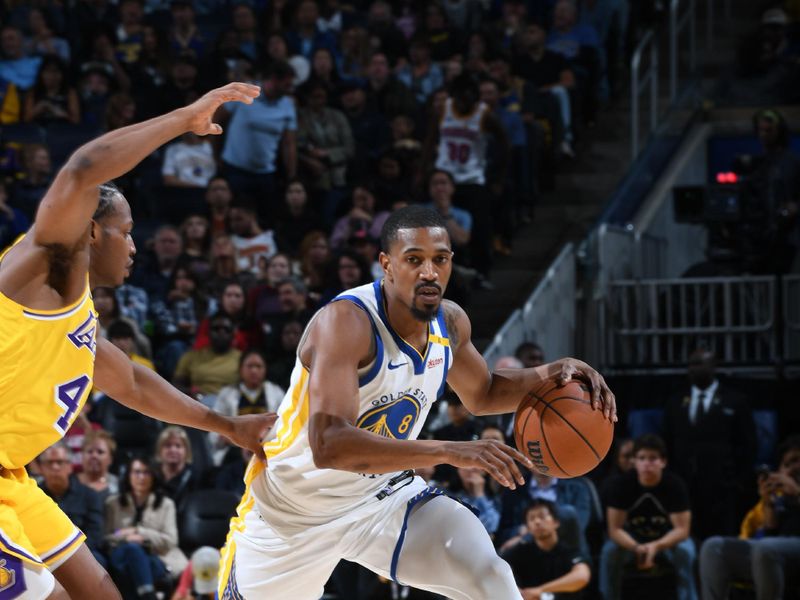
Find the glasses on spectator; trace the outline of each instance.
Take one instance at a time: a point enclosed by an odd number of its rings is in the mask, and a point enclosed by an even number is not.
[[[132,476],[145,476],[149,477],[153,475],[152,474],[150,470],[146,469],[131,469],[130,473],[131,473]]]

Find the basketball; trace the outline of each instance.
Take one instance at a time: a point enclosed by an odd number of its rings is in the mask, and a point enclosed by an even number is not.
[[[606,455],[612,442],[614,428],[601,410],[593,410],[591,406],[591,394],[588,386],[583,382],[572,380],[562,387],[548,380],[529,392],[523,399],[515,414],[514,432],[517,448],[532,460],[536,472],[559,478],[569,478],[584,475],[596,467]]]

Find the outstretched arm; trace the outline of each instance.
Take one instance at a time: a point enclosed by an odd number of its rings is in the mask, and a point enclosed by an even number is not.
[[[98,388],[118,402],[145,415],[167,422],[217,433],[228,438],[239,446],[250,449],[263,458],[261,441],[277,419],[275,414],[252,415],[237,417],[226,417],[215,412],[179,391],[153,371],[132,362],[126,355],[107,340],[100,338],[97,342],[97,352],[95,364],[94,380]]]
[[[357,427],[359,398],[357,369],[370,357],[372,330],[368,317],[353,304],[342,300],[326,307],[315,320],[300,354],[304,364],[309,365],[309,387],[310,403],[309,438],[315,464],[320,468],[331,468],[361,473],[386,473],[406,469],[428,467],[443,463],[480,468],[503,485],[514,488],[516,482],[521,485],[525,482],[514,460],[532,467],[531,463],[519,452],[491,439],[472,442],[449,442],[425,440],[401,440],[385,437]]]
[[[564,358],[535,368],[517,369],[502,369],[490,373],[483,358],[471,342],[471,324],[464,310],[453,302],[445,301],[443,308],[445,313],[450,342],[454,357],[447,381],[470,412],[476,415],[501,414],[516,411],[525,393],[545,380],[553,380],[565,384],[574,377],[588,381],[592,390],[592,406],[596,409],[602,408],[606,417],[613,422],[617,420],[615,399],[601,375],[584,362],[571,358]]]
[[[192,104],[155,118],[110,132],[78,148],[59,172],[40,205],[33,230],[34,242],[40,246],[61,245],[71,249],[84,235],[98,202],[97,186],[127,172],[161,145],[187,131],[193,131],[199,135],[220,134],[223,129],[211,120],[218,107],[225,102],[236,101],[250,103],[259,93],[259,88],[250,84],[233,83],[208,93]]]

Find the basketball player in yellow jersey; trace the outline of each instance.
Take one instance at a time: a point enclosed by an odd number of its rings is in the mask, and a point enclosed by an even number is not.
[[[221,127],[211,121],[216,110],[227,101],[250,103],[260,94],[257,86],[235,83],[212,91],[190,105],[157,118],[108,133],[78,149],[60,171],[42,201],[31,230],[0,257],[0,492],[0,598],[100,600],[120,598],[119,592],[83,542],[85,537],[27,475],[24,466],[67,432],[93,385],[123,404],[157,419],[218,433],[264,456],[259,442],[274,421],[274,415],[224,418],[175,389],[152,371],[135,364],[109,342],[97,336],[97,318],[89,291],[96,286],[119,286],[129,272],[136,249],[131,238],[132,221],[130,207],[118,188],[104,183],[123,174],[164,143],[189,131],[202,135],[221,133]]]

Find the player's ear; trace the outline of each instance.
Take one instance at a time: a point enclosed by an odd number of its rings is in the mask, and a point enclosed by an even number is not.
[[[386,277],[390,281],[394,280],[393,279],[391,271],[391,264],[389,256],[384,252],[380,252],[378,259]]]
[[[90,223],[90,244],[98,242],[100,231],[99,225],[93,218]]]

